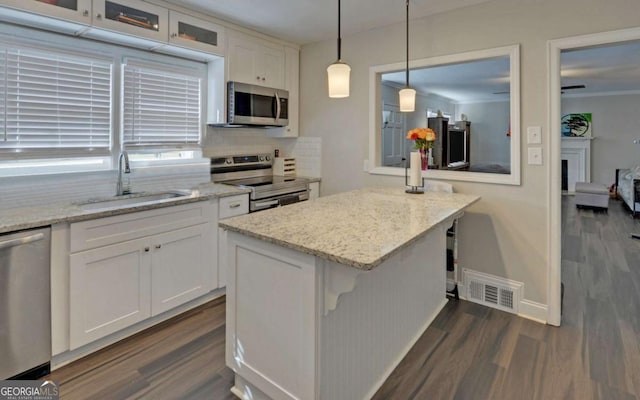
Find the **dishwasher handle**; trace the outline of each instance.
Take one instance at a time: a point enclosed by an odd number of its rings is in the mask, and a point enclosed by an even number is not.
[[[44,237],[44,233],[38,233],[32,235],[14,239],[4,241],[0,241],[0,250],[1,250],[13,247],[30,243],[42,240]]]

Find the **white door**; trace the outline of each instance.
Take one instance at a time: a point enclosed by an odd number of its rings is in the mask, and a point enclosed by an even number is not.
[[[70,257],[70,350],[74,349],[139,322],[150,316],[150,283],[149,274],[150,260],[147,238],[143,238],[73,254]]]
[[[210,252],[211,246],[209,233],[211,228],[209,224],[202,224],[151,237],[152,266],[151,271],[151,312],[154,316],[194,299],[210,291],[213,287],[217,287],[217,282],[212,281],[212,273],[210,265],[214,262]]]
[[[383,104],[382,139],[382,166],[402,167],[403,147],[405,139],[404,119],[404,114],[399,112],[399,107],[395,105]]]

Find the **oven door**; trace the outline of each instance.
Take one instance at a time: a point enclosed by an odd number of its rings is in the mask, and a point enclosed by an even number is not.
[[[228,82],[228,90],[229,124],[240,124],[270,126],[288,126],[288,92],[283,90],[235,82]]]
[[[309,199],[309,190],[301,191],[262,199],[258,200],[250,200],[250,212],[254,212],[295,203],[307,200]]]

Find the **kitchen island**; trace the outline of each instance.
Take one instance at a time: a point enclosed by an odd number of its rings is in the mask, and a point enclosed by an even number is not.
[[[461,217],[464,209],[478,200],[477,196],[460,194],[428,192],[422,195],[405,194],[403,188],[367,188],[225,220],[219,226],[229,230],[227,304],[226,363],[236,374],[233,392],[242,399],[368,399],[374,394],[445,305],[446,231],[454,219]]]

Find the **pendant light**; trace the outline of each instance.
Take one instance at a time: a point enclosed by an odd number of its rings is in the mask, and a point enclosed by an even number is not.
[[[415,111],[415,105],[416,91],[409,86],[409,0],[407,0],[406,3],[406,86],[399,91],[399,96],[400,112],[411,112]]]
[[[350,87],[349,89],[350,71],[351,69],[349,65],[341,61],[341,1],[338,0],[338,22],[337,61],[332,64],[327,68],[329,96],[331,98],[344,98],[349,96]]]

